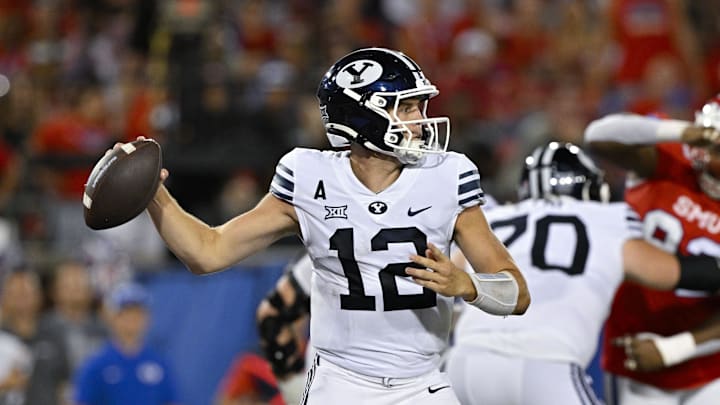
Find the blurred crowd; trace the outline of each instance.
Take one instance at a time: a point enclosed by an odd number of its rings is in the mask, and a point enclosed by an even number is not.
[[[184,208],[213,225],[252,207],[265,194],[277,160],[294,146],[325,147],[326,142],[314,93],[325,68],[352,49],[371,45],[401,49],[421,64],[430,80],[440,88],[440,94],[430,105],[432,115],[449,115],[452,125],[451,148],[468,154],[481,169],[484,189],[501,201],[514,199],[519,167],[515,162],[538,145],[553,139],[582,143],[582,131],[590,120],[611,112],[628,111],[692,120],[692,112],[720,90],[720,8],[712,1],[668,0],[62,0],[0,0],[0,269],[33,269],[14,281],[6,273],[2,296],[2,328],[15,328],[35,339],[36,327],[25,324],[61,309],[62,295],[77,289],[56,287],[66,277],[85,277],[72,268],[89,268],[94,294],[131,278],[132,269],[158,268],[169,256],[144,216],[116,231],[94,232],[84,227],[81,199],[84,183],[95,161],[113,144],[143,135],[157,139],[163,148],[165,166],[171,171],[168,186]],[[76,340],[64,353],[66,366],[97,345]],[[67,381],[67,369],[48,367],[59,381]],[[609,173],[617,192],[622,189],[621,173]],[[49,342],[58,345],[54,330],[66,330],[50,322]],[[82,293],[74,298],[88,307],[93,301]],[[15,326],[14,319],[27,319]],[[96,331],[94,320],[87,327]]]
[[[426,74],[442,91],[430,106],[432,114],[450,115],[452,124],[451,148],[472,156],[482,171],[484,188],[501,201],[513,199],[518,167],[513,162],[549,138],[579,142],[584,126],[594,117],[610,112],[660,113],[687,120],[693,110],[720,88],[720,11],[713,3],[676,0],[220,0],[47,0],[25,1],[0,0],[0,207],[4,220],[0,227],[0,249],[10,255],[46,268],[95,236],[84,227],[80,202],[84,183],[94,162],[113,142],[132,140],[140,134],[160,140],[171,176],[168,185],[183,206],[205,221],[215,225],[252,206],[266,191],[275,161],[294,146],[324,147],[325,141],[314,93],[323,69],[351,49],[366,46],[383,46],[401,49],[425,67]],[[125,238],[135,245],[133,255],[157,261],[161,244],[147,238],[142,223]],[[10,247],[19,240],[20,251]]]

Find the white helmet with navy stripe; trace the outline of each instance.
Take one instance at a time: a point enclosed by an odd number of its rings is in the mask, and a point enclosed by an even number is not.
[[[426,118],[427,100],[438,94],[438,90],[424,75],[421,69],[412,59],[400,52],[382,48],[366,48],[352,52],[338,60],[322,78],[317,92],[322,118],[331,144],[335,147],[347,146],[354,141],[374,151],[397,157],[403,163],[415,164],[427,153],[442,153],[446,151],[449,140],[449,119],[445,117]],[[402,99],[420,98],[423,102],[423,119],[402,122],[398,117],[397,111]],[[422,139],[413,138],[409,125],[422,125]]]
[[[526,157],[518,191],[518,196],[520,200],[531,198],[537,199],[561,196],[569,196],[579,200],[590,200],[608,202],[610,198],[610,192],[608,184],[604,180],[604,174],[584,152],[577,146],[571,143],[550,142],[546,145],[536,148],[530,155]]]

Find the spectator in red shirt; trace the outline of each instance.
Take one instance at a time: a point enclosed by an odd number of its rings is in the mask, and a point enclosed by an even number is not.
[[[236,359],[223,380],[217,399],[217,405],[286,405],[277,386],[277,381],[268,362],[262,357],[252,353],[244,353]]]

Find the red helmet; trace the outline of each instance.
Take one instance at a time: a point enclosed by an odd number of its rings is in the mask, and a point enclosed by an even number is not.
[[[720,94],[718,94],[705,103],[701,109],[695,113],[695,121],[696,125],[706,127],[713,127],[720,130]]]

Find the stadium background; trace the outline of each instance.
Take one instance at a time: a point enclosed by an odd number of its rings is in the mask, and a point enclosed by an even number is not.
[[[581,142],[583,127],[592,119],[610,112],[631,111],[691,120],[694,109],[720,90],[720,9],[711,1],[665,0],[442,0],[0,0],[0,272],[32,267],[48,281],[56,264],[68,257],[82,260],[92,270],[99,299],[113,284],[136,277],[153,292],[151,342],[169,355],[179,375],[184,404],[209,404],[232,358],[240,353],[258,350],[253,318],[256,305],[300,247],[296,239],[283,240],[267,252],[244,261],[238,268],[210,277],[193,277],[166,251],[145,216],[117,229],[95,233],[84,227],[80,199],[84,181],[95,160],[116,141],[132,140],[138,133],[160,140],[171,175],[167,185],[186,210],[215,225],[251,207],[266,191],[277,159],[294,146],[324,147],[325,141],[314,96],[315,88],[325,69],[346,52],[365,45],[399,48],[418,61],[442,93],[430,104],[431,114],[451,116],[452,127],[451,148],[468,154],[480,166],[485,190],[500,201],[513,200],[520,158],[534,147],[551,139]],[[622,173],[609,169],[616,200],[622,196]],[[595,387],[599,392],[601,379],[594,363]]]

